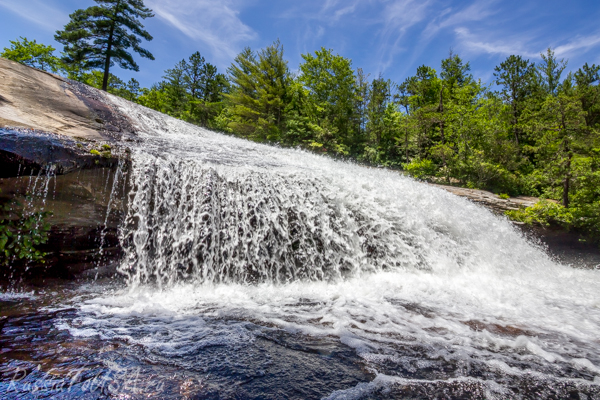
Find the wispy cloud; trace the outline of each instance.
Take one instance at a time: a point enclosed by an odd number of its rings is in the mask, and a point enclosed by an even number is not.
[[[384,33],[391,33],[391,32],[404,34],[409,28],[422,21],[428,16],[428,9],[433,2],[430,0],[401,0],[399,1],[385,1],[386,4],[382,11],[382,21],[384,25]]]
[[[31,0],[26,2],[22,1],[6,0],[0,0],[0,8],[3,8],[23,18],[32,22],[41,28],[50,31],[61,29],[68,21],[68,14],[63,11],[49,5],[44,0]]]
[[[444,29],[471,22],[484,20],[497,12],[491,7],[498,1],[494,0],[481,0],[473,3],[467,7],[462,9],[456,10],[449,8],[442,10],[439,15],[433,16],[433,20],[428,24],[423,33],[423,37],[430,38],[434,36]]]
[[[291,19],[311,20],[320,22],[327,25],[334,25],[344,17],[353,15],[362,4],[370,3],[372,0],[327,0],[322,4],[318,1],[309,2],[309,1],[302,4],[297,4],[285,10],[280,16],[280,18]]]
[[[148,0],[147,5],[154,11],[158,18],[162,19],[192,40],[199,41],[210,48],[213,56],[222,62],[232,60],[242,47],[258,37],[257,33],[240,19],[239,10],[243,5],[240,1],[228,0],[215,1],[211,0]]]
[[[424,23],[431,15],[430,7],[434,4],[434,0],[402,0],[400,1],[386,1],[381,16],[380,44],[378,52],[379,68],[381,72],[387,70],[392,64],[396,55],[405,49],[403,40],[409,31],[415,26]]]
[[[543,39],[541,38],[539,33],[525,33],[521,32],[517,38],[509,35],[495,35],[496,37],[503,36],[503,40],[490,40],[482,39],[482,36],[474,34],[467,28],[462,27],[454,29],[459,42],[459,47],[465,51],[474,54],[485,54],[506,56],[514,54],[520,55],[528,58],[539,59],[540,53],[544,53],[548,46],[553,47],[556,57],[570,57],[577,56],[590,50],[596,47],[600,47],[600,33],[593,35],[576,37],[561,45],[554,47],[552,43],[545,42],[548,36],[542,35]],[[490,36],[489,32],[486,37]]]
[[[556,56],[569,56],[580,51],[584,51],[597,46],[600,45],[600,33],[595,35],[582,37],[578,37],[566,44],[558,46],[554,49]]]
[[[534,58],[539,56],[539,52],[534,52],[528,49],[529,46],[518,40],[511,38],[503,40],[489,41],[481,40],[479,36],[473,34],[466,28],[455,28],[455,32],[459,41],[459,45],[461,49],[471,53],[476,54],[506,55],[506,56],[514,54],[522,55],[522,56]]]

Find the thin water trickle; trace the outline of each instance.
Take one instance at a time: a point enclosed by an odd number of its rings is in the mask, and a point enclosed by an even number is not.
[[[270,147],[211,132],[162,115],[109,95],[106,100],[136,122],[140,143],[132,146],[128,212],[119,235],[125,252],[120,268],[127,285],[108,289],[100,282],[63,303],[76,309],[54,317],[54,329],[77,343],[101,343],[109,349],[94,358],[105,375],[140,368],[146,384],[163,380],[161,388],[147,386],[138,395],[151,393],[160,398],[234,398],[484,398],[489,399],[600,398],[600,272],[559,265],[540,248],[528,242],[508,221],[444,191],[385,170],[369,169],[296,150]]]
[[[104,221],[100,235],[100,240],[98,252],[98,259],[101,264],[104,261],[102,257],[104,253],[106,242],[106,237],[109,223],[109,219],[113,210],[114,203],[118,201],[118,194],[120,189],[125,185],[124,164],[124,160],[119,160],[116,171],[107,171],[107,175],[104,193],[108,193],[108,196],[105,216]],[[107,190],[109,183],[111,177],[112,179],[112,183],[110,192]],[[98,272],[95,277],[98,278]]]

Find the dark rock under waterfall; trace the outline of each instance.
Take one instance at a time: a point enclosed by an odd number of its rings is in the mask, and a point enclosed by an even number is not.
[[[126,176],[129,160],[127,141],[135,140],[133,126],[127,117],[120,114],[101,101],[103,94],[84,85],[0,58],[0,202],[8,205],[18,213],[24,213],[41,210],[51,212],[47,222],[51,225],[48,242],[38,248],[48,254],[45,264],[32,263],[5,268],[0,275],[0,279],[14,279],[25,272],[30,276],[72,277],[88,270],[102,270],[115,264],[121,255],[117,230],[123,214],[127,181]]]

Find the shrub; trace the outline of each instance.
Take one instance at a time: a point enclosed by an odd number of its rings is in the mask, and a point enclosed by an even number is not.
[[[532,206],[527,208],[511,211],[507,211],[505,214],[513,220],[527,224],[536,224],[544,226],[548,226],[555,224],[568,228],[573,227],[574,217],[570,210],[559,204],[546,200],[541,200]]]
[[[412,176],[418,179],[425,179],[436,175],[437,168],[432,160],[426,159],[416,159],[405,165],[404,169]]]
[[[16,203],[1,205],[0,210],[3,218],[0,222],[0,265],[7,266],[17,263],[22,263],[35,262],[44,263],[45,253],[38,250],[37,246],[47,243],[50,226],[45,220],[52,213],[46,212],[36,212],[25,215],[13,211],[18,204]]]

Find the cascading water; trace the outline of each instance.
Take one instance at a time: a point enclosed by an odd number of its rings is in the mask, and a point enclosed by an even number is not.
[[[120,271],[128,277],[128,288],[104,295],[95,295],[78,305],[78,317],[61,323],[74,337],[116,340],[142,349],[143,359],[197,376],[199,399],[214,390],[223,398],[391,398],[600,398],[600,272],[560,265],[523,237],[508,221],[449,193],[386,170],[366,168],[294,150],[261,145],[204,130],[110,96],[110,102],[138,124],[139,143],[133,146],[128,214],[120,236],[125,252]],[[280,366],[276,353],[264,340],[307,354],[316,354],[306,375],[298,363]],[[341,361],[356,358],[363,372],[354,374]]]

